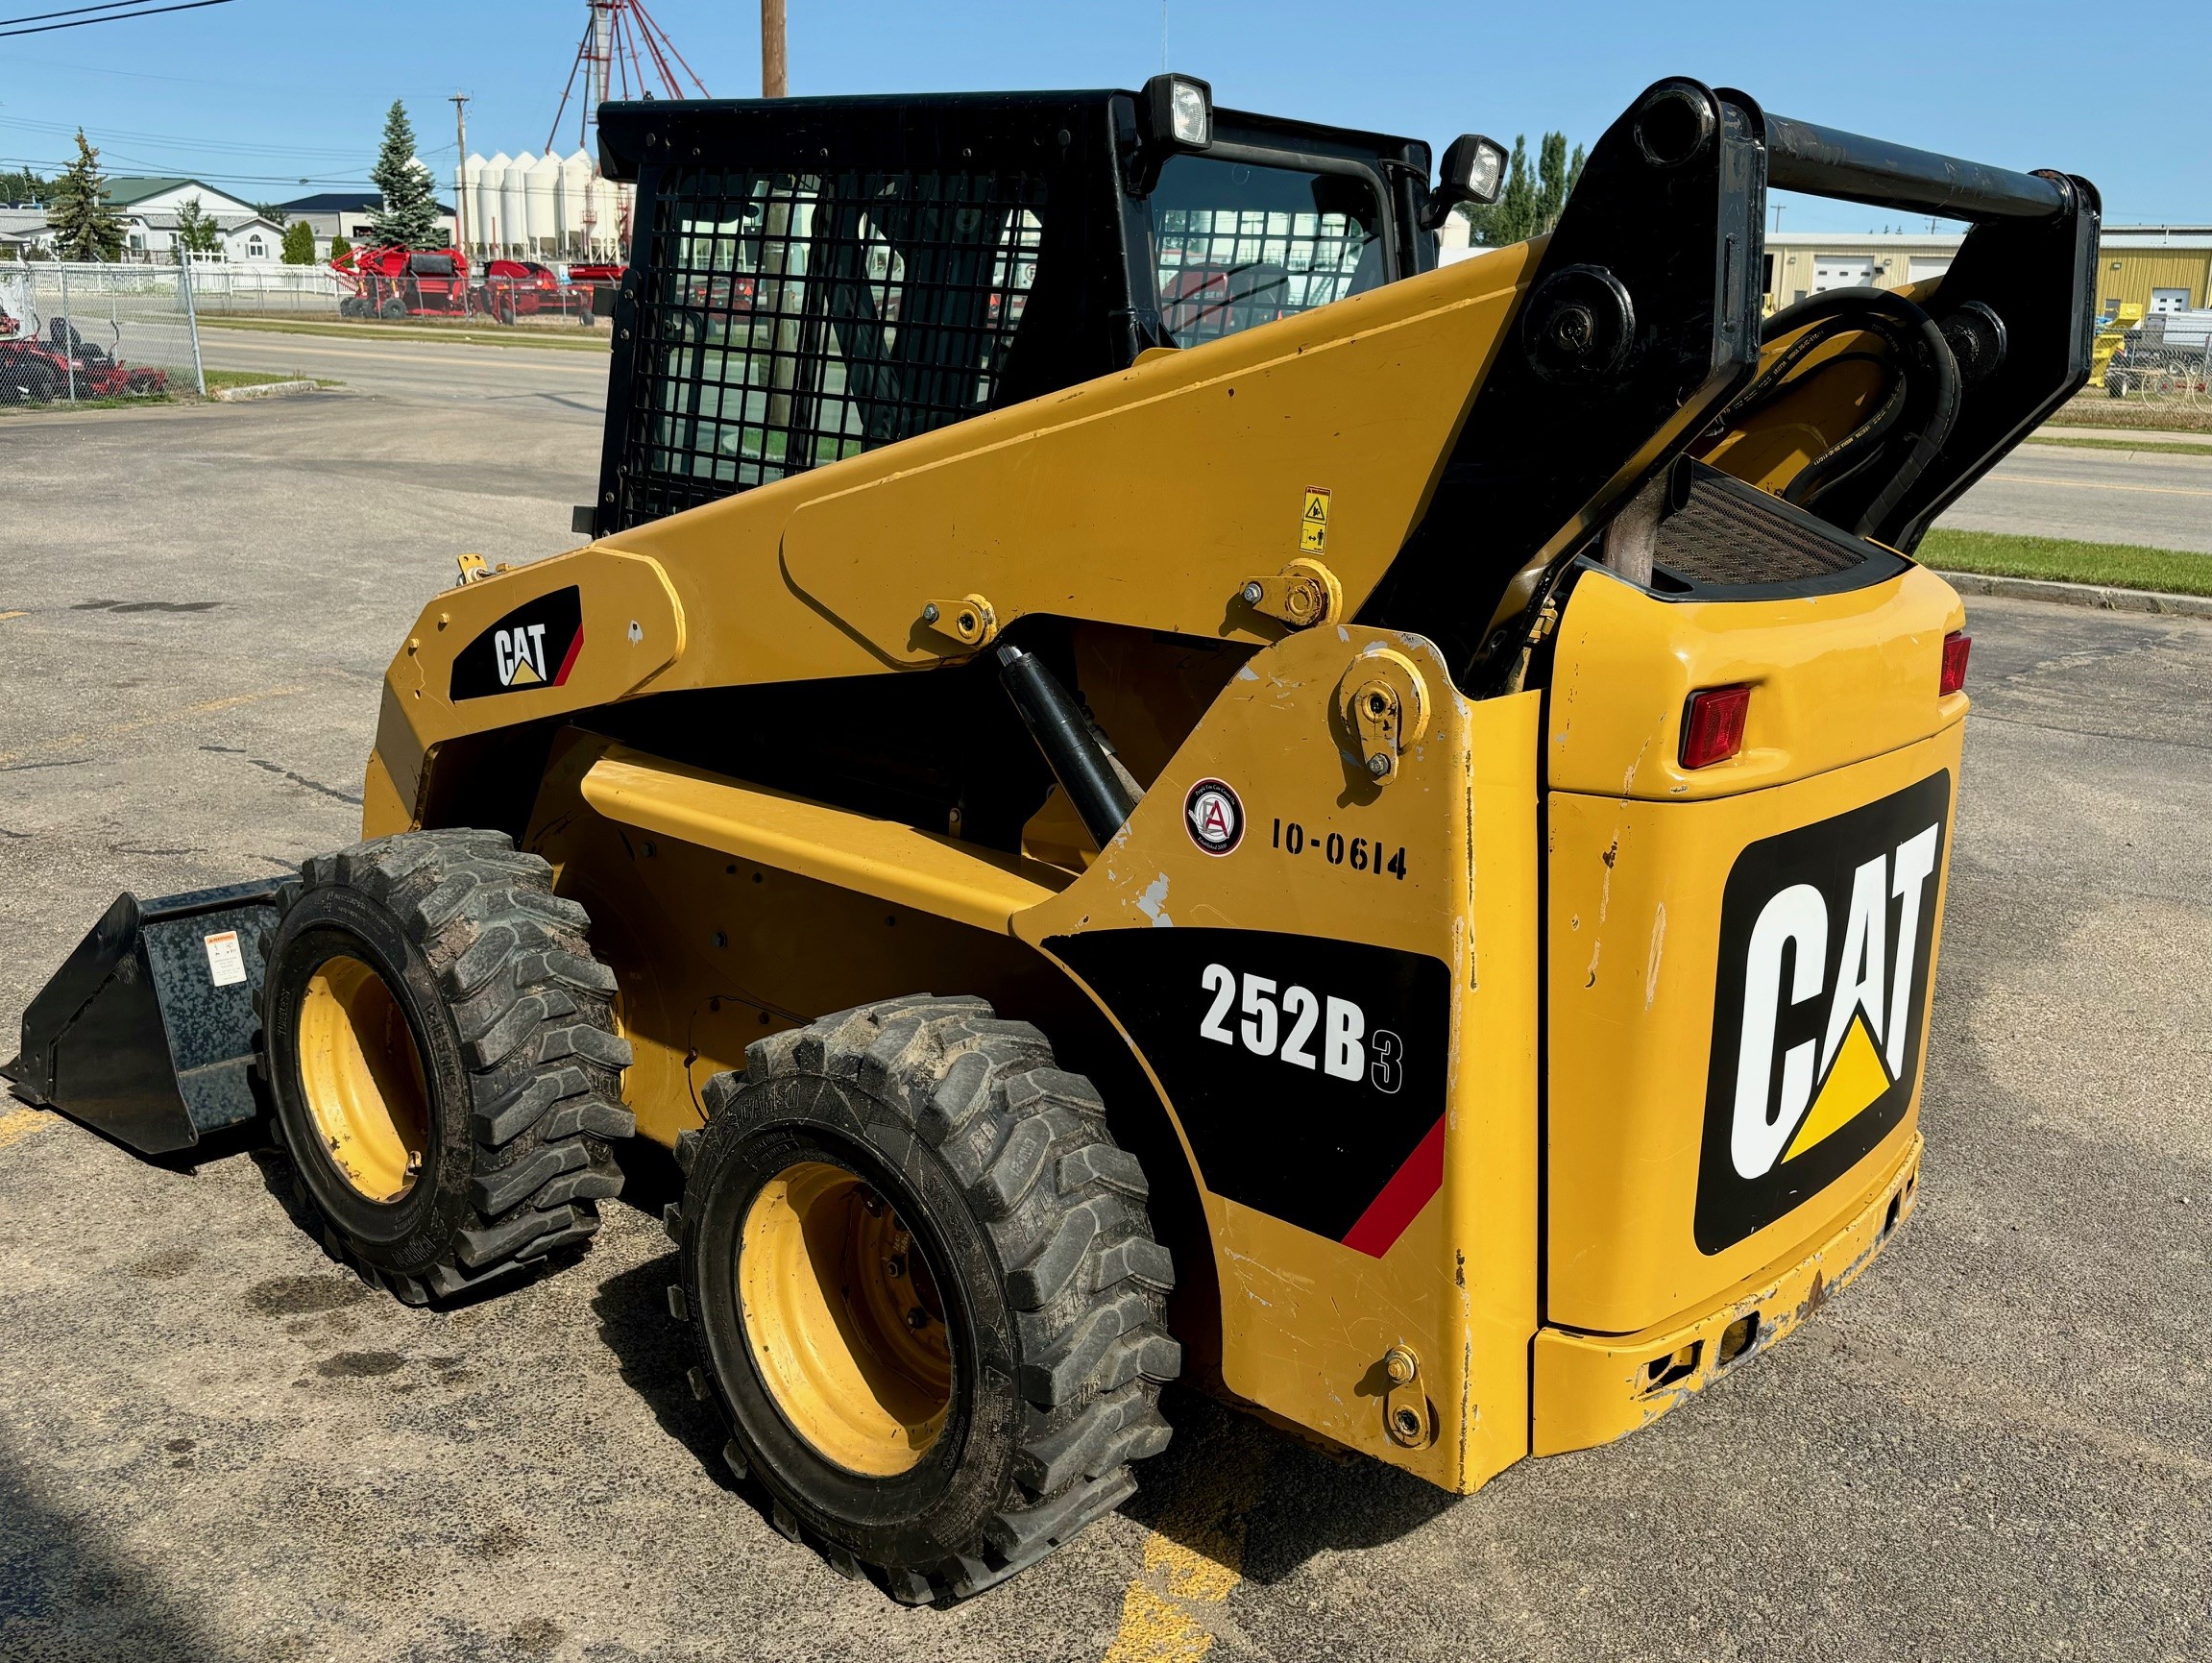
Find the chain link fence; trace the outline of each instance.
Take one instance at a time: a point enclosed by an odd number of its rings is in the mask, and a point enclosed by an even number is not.
[[[180,267],[38,261],[0,264],[0,404],[77,403],[206,393],[194,295],[198,274]]]
[[[2107,396],[2150,407],[2201,412],[2212,411],[2212,310],[2152,316],[2127,330],[2103,367],[2101,381]]]

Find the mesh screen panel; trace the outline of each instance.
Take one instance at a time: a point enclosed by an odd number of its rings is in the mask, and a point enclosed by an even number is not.
[[[1659,565],[1686,578],[1710,585],[1734,586],[1801,581],[1835,575],[1863,563],[1871,552],[1868,546],[1854,537],[1792,512],[1757,488],[1702,469],[1684,507],[1661,523],[1654,558]]]
[[[659,517],[960,420],[990,407],[1009,346],[1035,282],[1047,193],[1042,176],[1005,172],[839,172],[819,175],[673,169],[660,186],[642,263],[651,279],[638,310],[623,484],[626,523]]]

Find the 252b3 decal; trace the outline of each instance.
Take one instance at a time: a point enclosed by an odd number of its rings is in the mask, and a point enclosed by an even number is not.
[[[1384,1028],[1368,1033],[1365,1013],[1356,1002],[1331,995],[1325,998],[1295,983],[1277,992],[1277,981],[1247,971],[1241,979],[1243,997],[1237,1004],[1238,975],[1218,962],[1204,966],[1200,985],[1213,999],[1199,1026],[1200,1037],[1223,1044],[1239,1044],[1252,1054],[1348,1081],[1368,1080],[1376,1090],[1395,1094],[1403,1081],[1403,1044],[1398,1035]],[[1241,1013],[1234,1032],[1228,1024],[1233,1003]]]

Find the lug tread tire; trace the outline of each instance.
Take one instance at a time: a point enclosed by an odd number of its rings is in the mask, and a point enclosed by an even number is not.
[[[328,1220],[318,1216],[327,1247],[409,1305],[454,1297],[591,1237],[598,1229],[597,1202],[620,1193],[622,1178],[607,1145],[635,1134],[635,1118],[620,1100],[620,1072],[632,1059],[612,1019],[615,975],[590,952],[585,909],[552,893],[550,865],[496,831],[452,829],[412,832],[366,842],[303,863],[300,881],[280,891],[277,929],[302,900],[326,888],[349,888],[386,910],[425,957],[453,1025],[469,1073],[469,1102],[459,1106],[473,1136],[468,1212],[428,1262],[400,1270],[372,1261]],[[273,1082],[265,1034],[259,1066]],[[316,1206],[304,1184],[299,1193],[312,1215]],[[275,932],[261,938],[265,957]]]
[[[1000,1018],[983,999],[914,996],[843,1011],[750,1045],[744,1071],[719,1074],[705,1088],[708,1126],[678,1140],[677,1161],[689,1178],[685,1203],[669,1205],[665,1222],[685,1256],[685,1286],[698,1286],[687,1213],[749,1125],[740,1100],[752,1089],[790,1076],[852,1084],[870,1137],[887,1152],[918,1139],[951,1169],[1000,1266],[1019,1350],[1015,1376],[1024,1423],[1001,1497],[970,1541],[947,1543],[932,1563],[865,1567],[897,1601],[936,1604],[967,1597],[1017,1574],[1122,1504],[1137,1487],[1129,1463],[1163,1451],[1172,1433],[1156,1406],[1161,1386],[1180,1373],[1181,1348],[1166,1332],[1163,1304],[1174,1281],[1171,1256],[1152,1238],[1139,1162],[1111,1140],[1103,1101],[1087,1079],[1057,1068],[1047,1038],[1031,1024]],[[771,1492],[776,1523],[840,1566],[854,1554]],[[688,1312],[713,1396],[733,1431],[738,1427],[693,1310]],[[731,1465],[741,1478],[762,1472],[733,1438]]]

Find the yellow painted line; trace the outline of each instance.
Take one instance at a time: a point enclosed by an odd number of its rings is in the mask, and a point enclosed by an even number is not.
[[[28,616],[28,612],[24,610],[12,610],[10,611],[0,612],[0,622]]]
[[[4,1149],[35,1134],[54,1121],[52,1116],[37,1110],[22,1109],[0,1115],[0,1149]]]
[[[1267,1455],[1256,1429],[1236,1429],[1234,1445],[1185,1475],[1189,1488],[1176,1497],[1144,1545],[1141,1574],[1129,1584],[1117,1634],[1101,1663],[1198,1663],[1214,1647],[1219,1609],[1242,1579],[1247,1515],[1259,1497]]]
[[[2001,471],[1988,477],[1990,480],[2001,482],[2017,482],[2076,488],[2096,489],[2152,494],[2176,494],[2204,497],[2212,495],[2212,489],[2181,487],[2160,487],[2112,482],[2078,480],[2021,475],[2005,471]]]
[[[12,752],[0,752],[0,767],[35,756],[77,747],[86,744],[195,716],[207,715],[275,697],[284,697],[306,691],[304,684],[229,697],[151,716],[63,736]]]

